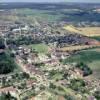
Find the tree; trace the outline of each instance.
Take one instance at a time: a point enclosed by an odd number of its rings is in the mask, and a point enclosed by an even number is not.
[[[67,79],[69,74],[68,73],[64,73],[63,77],[65,78],[63,79]]]
[[[28,79],[30,78],[29,74],[28,74],[25,72],[23,72],[22,77]]]
[[[6,98],[9,100],[11,99],[9,98],[12,98],[11,94],[9,92],[6,94]]]
[[[6,78],[2,78],[2,86],[5,86],[6,84]]]
[[[45,86],[43,85],[41,85],[40,88],[40,90],[45,90]]]
[[[0,38],[0,49],[5,49],[4,40],[3,38]]]
[[[57,88],[55,87],[57,86],[52,83],[50,83],[49,87],[53,89]]]
[[[63,97],[67,100],[74,100],[76,99],[72,96],[70,95],[66,95]]]
[[[8,51],[5,52],[0,55],[0,74],[7,74],[13,71],[14,69],[15,67],[16,69],[16,65],[13,58],[11,57],[10,56]]]

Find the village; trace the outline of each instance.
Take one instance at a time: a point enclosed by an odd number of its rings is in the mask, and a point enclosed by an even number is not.
[[[61,3],[55,3],[51,4],[47,3],[38,3],[40,4],[34,3],[0,3],[0,100],[100,100],[100,32],[100,4],[95,4],[67,3],[69,4]]]
[[[26,23],[21,23],[16,22],[16,23],[12,22],[0,21],[0,36],[4,39],[4,43],[5,47],[0,46],[0,55],[4,52],[8,50],[9,50],[12,55],[15,62],[16,63],[20,70],[10,73],[6,75],[0,75],[0,94],[6,94],[11,96],[15,98],[12,100],[50,100],[48,99],[53,100],[55,99],[51,99],[55,97],[56,100],[65,100],[65,98],[72,96],[73,98],[73,95],[76,100],[82,100],[82,98],[85,98],[89,100],[96,100],[94,96],[93,96],[96,91],[100,89],[100,80],[92,81],[84,77],[89,75],[86,72],[80,68],[81,64],[77,67],[77,63],[71,63],[63,64],[62,61],[63,60],[69,57],[78,51],[82,50],[81,49],[77,48],[73,50],[68,49],[63,51],[60,47],[63,47],[67,45],[69,48],[69,45],[77,45],[75,44],[87,45],[84,49],[95,47],[95,45],[91,43],[91,39],[90,41],[88,40],[84,37],[83,36],[83,41],[85,39],[85,43],[82,44],[82,39],[77,41],[72,39],[70,39],[74,36],[68,35],[72,37],[69,38],[68,44],[61,42],[61,44],[59,47],[58,44],[55,39],[53,40],[48,36],[55,37],[54,32],[56,36],[60,36],[62,32],[64,36],[65,32],[62,28],[60,31],[55,29],[57,29],[57,27],[56,23],[50,25],[46,23],[42,24],[44,23],[35,22],[33,26]],[[98,42],[94,40],[95,44],[98,44]],[[77,36],[73,38],[79,38]],[[77,92],[77,94],[75,90],[79,91]],[[80,39],[82,36],[79,36]],[[52,30],[52,26],[53,28],[54,30]],[[85,92],[84,94],[81,92]]]

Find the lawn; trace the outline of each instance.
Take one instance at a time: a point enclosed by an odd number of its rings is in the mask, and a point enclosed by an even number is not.
[[[39,53],[44,53],[44,54],[48,53],[48,46],[44,44],[40,43],[42,44],[33,44],[29,46],[32,48],[32,51],[35,51]]]

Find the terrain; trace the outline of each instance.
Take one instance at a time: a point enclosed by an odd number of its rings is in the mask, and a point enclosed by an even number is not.
[[[100,4],[71,3],[13,3],[0,3],[0,100],[59,100],[100,100]]]

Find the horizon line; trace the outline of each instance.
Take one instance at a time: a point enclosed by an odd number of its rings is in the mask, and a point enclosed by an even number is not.
[[[79,3],[90,4],[95,4],[99,3],[100,5],[100,2],[70,2],[72,1],[68,2],[67,1],[63,1],[59,2],[61,1],[57,2],[58,1],[51,2],[47,1],[49,2],[40,2],[36,1],[36,2],[35,1],[31,2],[33,1],[30,1],[26,2],[28,1],[22,2],[24,1],[16,2],[9,2],[11,1],[7,2],[4,2],[0,1],[0,3],[76,3],[79,4]]]

